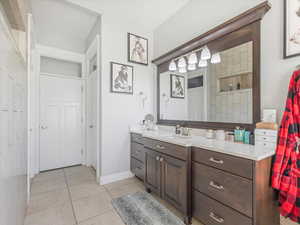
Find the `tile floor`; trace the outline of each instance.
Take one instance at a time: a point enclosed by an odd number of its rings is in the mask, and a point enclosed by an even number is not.
[[[95,172],[89,167],[79,166],[42,173],[32,180],[31,200],[27,210],[27,214],[24,225],[125,225],[110,203],[113,198],[139,191],[144,191],[144,187],[142,182],[136,178],[132,178],[105,185],[100,187],[95,181]],[[176,209],[154,195],[156,199],[172,211],[174,214],[179,215]],[[281,225],[295,225],[287,219],[286,219],[281,218]],[[198,221],[193,220],[193,225],[201,225]]]
[[[32,183],[32,194],[25,221],[25,225],[125,225],[112,206],[111,203],[112,198],[139,191],[144,191],[144,187],[141,181],[135,178],[128,179],[102,186],[99,186],[95,181],[95,172],[89,167],[79,166],[42,173],[35,178]],[[154,197],[167,207],[174,213],[178,215],[177,211],[167,203],[155,196]],[[196,221],[193,221],[193,225],[202,225]]]

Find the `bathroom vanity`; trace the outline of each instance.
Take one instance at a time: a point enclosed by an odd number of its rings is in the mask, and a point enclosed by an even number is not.
[[[264,139],[263,144],[249,145],[206,138],[200,135],[192,135],[188,138],[174,135],[176,131],[148,131],[137,129],[131,129],[131,168],[133,173],[143,181],[147,190],[155,193],[181,211],[187,224],[193,216],[205,225],[279,225],[279,215],[270,183],[272,157],[275,153],[275,144]],[[263,17],[271,7],[266,1],[257,6],[197,37],[152,61],[157,66],[157,125],[172,126],[180,125],[184,127],[193,128],[232,131],[237,127],[253,132],[256,123],[261,121],[260,86],[260,75],[261,21]]]
[[[197,219],[204,224],[213,225],[221,224],[230,225],[264,225],[268,224],[279,225],[279,214],[276,208],[274,193],[270,186],[271,159],[275,152],[274,149],[229,142],[209,139],[199,136],[181,137],[165,131],[145,131],[137,129],[131,129],[131,170],[136,176],[144,181],[145,187],[148,192],[153,192],[171,204],[181,212],[186,223],[190,222],[192,217]]]

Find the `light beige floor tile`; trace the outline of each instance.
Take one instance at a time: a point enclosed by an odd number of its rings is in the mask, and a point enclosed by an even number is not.
[[[287,218],[285,218],[281,216],[280,219],[280,224],[283,225],[295,225],[298,224],[294,222]]]
[[[121,219],[113,209],[112,211],[108,211],[108,212],[96,217],[90,219],[79,224],[80,225],[125,225],[122,221]]]
[[[42,193],[56,190],[60,189],[64,189],[68,187],[67,186],[66,183],[65,178],[56,178],[58,179],[50,180],[39,181],[32,184],[31,191],[32,195],[38,194]]]
[[[78,173],[92,173],[92,169],[90,167],[82,166],[76,166],[72,167],[69,167],[64,169],[66,175],[68,176]]]
[[[130,184],[138,184],[140,183],[141,185],[141,181],[134,177],[127,179],[111,183],[104,185],[106,189],[107,188],[109,190],[111,189],[118,188],[118,187]]]
[[[202,223],[195,219],[192,219],[192,225],[204,225]]]
[[[75,175],[73,176],[67,177],[67,183],[69,187],[73,186],[80,185],[88,183],[92,183],[97,184],[96,182],[96,178],[94,176],[90,175],[83,175],[81,176]]]
[[[42,211],[54,206],[61,205],[65,203],[70,202],[70,199],[68,189],[60,189],[52,191],[34,195],[31,198],[30,203],[27,210],[27,214],[30,215],[37,212]]]
[[[85,183],[78,185],[69,187],[71,195],[71,197],[73,201],[81,198],[85,198],[90,196],[99,194],[102,192],[106,192],[105,188],[94,182],[87,182],[89,183]]]
[[[71,203],[66,203],[61,205],[49,208],[46,210],[41,211],[37,213],[32,214],[26,217],[24,225],[75,225],[76,223],[72,209]]]
[[[74,209],[75,211],[75,215],[78,222],[81,222],[88,219],[102,214],[113,209],[112,205],[111,204],[111,199],[108,193],[106,192],[102,192],[102,193],[92,196],[74,201],[73,202]]]
[[[113,198],[121,197],[121,196],[130,194],[135,193],[140,191],[144,191],[146,190],[137,183],[132,183],[130,184],[124,185],[108,189],[108,191],[112,197]]]
[[[33,183],[43,181],[55,180],[59,179],[63,179],[64,177],[64,171],[61,169],[57,170],[55,170],[47,172],[43,172],[39,174],[34,178],[33,179],[32,181]]]

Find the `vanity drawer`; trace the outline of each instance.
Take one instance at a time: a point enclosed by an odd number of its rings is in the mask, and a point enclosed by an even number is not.
[[[131,133],[131,142],[135,142],[141,144],[145,144],[143,142],[143,138],[141,134],[133,133]]]
[[[257,135],[255,138],[256,142],[259,141],[266,142],[275,143],[277,142],[277,138],[274,136],[275,137],[269,136],[263,136]]]
[[[273,149],[275,150],[277,145],[278,144],[270,142],[264,141],[256,141],[255,144],[256,146]]]
[[[145,173],[145,169],[144,164],[132,157],[131,158],[131,172],[141,179],[144,180]]]
[[[207,225],[221,225],[219,224],[226,225],[252,225],[252,221],[251,219],[220,203],[196,191],[193,191],[193,216],[199,220],[203,223]]]
[[[222,171],[205,165],[193,162],[192,165],[192,183],[193,188],[211,197],[228,206],[229,206],[250,217],[252,217],[252,183],[250,180],[234,175]]]
[[[224,154],[206,150],[198,148],[193,148],[192,153],[192,160],[207,165],[238,175],[244,177],[251,179],[253,178],[253,162],[250,160],[245,159]]]
[[[145,161],[145,153],[144,146],[141,144],[137,144],[139,143],[132,142],[131,145],[131,156],[135,158],[144,163]]]
[[[277,131],[277,130],[260,129],[255,129],[255,135],[258,136],[256,135],[264,136],[277,137],[278,132]]]
[[[155,140],[147,138],[144,138],[144,146],[158,152],[160,152],[182,160],[187,160],[187,156],[188,152],[187,153],[187,148],[181,146],[168,143]]]

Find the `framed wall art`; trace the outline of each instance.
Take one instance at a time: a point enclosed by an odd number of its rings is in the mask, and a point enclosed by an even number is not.
[[[128,33],[128,61],[134,63],[136,63],[144,65],[148,65],[148,39],[142,37],[134,34]]]
[[[170,79],[171,89],[170,87],[171,93],[171,98],[185,98],[185,77],[183,76],[172,74],[170,75]]]
[[[291,57],[300,56],[300,1],[298,0],[284,0],[284,58],[289,58]]]
[[[111,62],[111,92],[117,93],[132,94],[133,94],[133,66],[123,64],[114,62]]]

